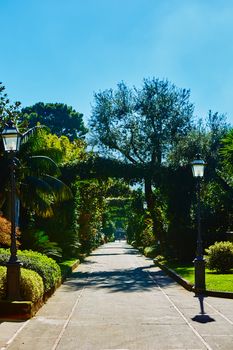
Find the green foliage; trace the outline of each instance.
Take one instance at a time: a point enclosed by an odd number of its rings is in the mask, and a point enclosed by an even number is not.
[[[105,241],[109,242],[119,238],[124,236],[123,235],[127,225],[127,218],[129,207],[130,197],[131,191],[128,184],[122,179],[109,178],[105,183],[105,188],[103,205],[102,210],[102,223],[101,232],[103,233]]]
[[[22,299],[23,300],[35,302],[41,298],[43,297],[44,292],[44,288],[43,281],[40,275],[34,271],[25,269],[26,268],[21,268],[20,290],[20,292]],[[0,300],[2,300],[6,299],[6,267],[2,266],[0,266]]]
[[[148,247],[154,245],[155,241],[155,239],[153,233],[153,222],[151,218],[150,217],[146,217],[144,220],[144,228],[141,235],[141,243],[143,246],[144,247]]]
[[[95,140],[101,146],[108,149],[109,153],[117,152],[119,156],[133,163],[145,164],[150,162],[152,166],[161,162],[162,157],[164,157],[170,144],[173,143],[177,136],[186,133],[190,126],[190,121],[192,117],[193,106],[189,101],[189,91],[184,89],[179,89],[166,80],[153,79],[144,79],[142,89],[130,89],[122,82],[118,84],[116,90],[109,89],[95,94],[95,101],[91,118],[91,126]]]
[[[38,252],[30,251],[32,250],[28,250],[20,251],[19,249],[18,254],[19,259],[23,264],[24,268],[30,269],[38,273],[43,279],[44,287],[45,292],[60,283],[61,279],[61,273],[60,268],[56,262],[52,259]],[[10,252],[8,249],[0,249],[0,265],[4,264],[9,260]]]
[[[207,164],[205,172],[205,177],[201,187],[201,212],[203,239],[205,246],[212,244],[217,240],[224,240],[226,231],[231,230],[232,194],[225,185],[221,177],[223,171],[219,153],[222,138],[225,134],[227,130],[226,120],[224,115],[210,112],[205,121],[199,121],[199,123],[193,126],[189,133],[179,138],[174,146],[169,152],[168,159],[168,163],[170,167],[169,171],[163,178],[163,192],[166,193],[168,209],[168,227],[167,242],[168,252],[170,256],[177,257],[180,261],[187,262],[194,258],[195,242],[197,227],[196,217],[197,207],[195,181],[192,176],[190,163],[194,158],[196,153],[201,153]]]
[[[61,273],[63,278],[70,274],[72,270],[72,266],[75,264],[79,264],[80,262],[80,260],[76,258],[74,259],[65,260],[59,263],[60,269],[61,269]]]
[[[20,290],[21,296],[23,300],[31,301],[34,302],[38,300],[43,297],[44,291],[44,286],[42,277],[36,272],[32,270],[24,269],[26,268],[21,268],[21,273]]]
[[[106,238],[106,241],[109,242],[114,242],[115,240],[116,239],[114,234],[110,235],[109,234]],[[101,242],[104,243],[105,243],[105,241]]]
[[[120,182],[123,178],[127,181],[134,179],[141,180],[145,174],[147,168],[142,165],[132,164],[126,163],[117,159],[113,159],[101,157],[90,153],[84,160],[78,160],[73,162],[67,163],[62,166],[62,177],[67,183],[74,182],[78,177],[81,179],[97,179],[106,180],[110,178],[120,179]]]
[[[206,246],[212,244],[216,241],[225,240],[226,238],[226,232],[231,228],[231,224],[230,215],[232,212],[232,196],[231,192],[227,190],[223,187],[221,182],[217,180],[213,181],[210,180],[202,185],[202,192],[201,196],[202,202],[202,229],[205,234],[205,238]]]
[[[194,124],[187,134],[179,137],[173,147],[169,150],[168,157],[169,164],[176,168],[180,166],[185,166],[190,165],[190,163],[195,157],[197,153],[201,153],[202,157],[206,160],[209,170],[211,167],[211,171],[218,166],[219,158],[219,150],[221,145],[222,139],[226,133],[228,128],[225,115],[210,111],[207,117],[204,121],[199,119],[198,123]]]
[[[115,158],[116,154],[127,164],[130,163],[135,167],[141,167],[141,178],[143,178],[145,183],[145,198],[153,224],[152,228],[154,238],[161,241],[161,247],[164,247],[165,235],[164,225],[165,221],[164,208],[158,205],[158,197],[157,193],[153,193],[153,184],[159,189],[163,178],[162,167],[168,157],[169,151],[177,144],[178,139],[186,135],[191,130],[193,115],[193,105],[189,101],[190,91],[185,89],[180,89],[166,80],[153,79],[144,79],[142,88],[138,89],[130,89],[122,82],[118,84],[115,90],[110,89],[95,94],[95,101],[91,118],[91,125],[95,142],[105,151],[111,156]],[[138,241],[138,233],[128,232],[128,236],[132,239]]]
[[[144,250],[144,254],[145,256],[150,258],[154,258],[158,255],[159,251],[159,247],[157,246],[148,246],[150,247],[145,247]]]
[[[232,199],[233,189],[233,162],[233,129],[231,129],[222,140],[222,144],[219,152],[221,157],[221,162],[222,167],[218,173],[222,181],[225,188],[225,190],[229,192]]]
[[[157,236],[155,236],[155,232],[157,233],[165,230],[166,220],[166,208],[158,190],[155,190],[154,193],[156,200],[156,204],[154,208],[154,212],[157,220],[153,220],[148,209],[143,209],[144,197],[141,191],[137,190],[138,191],[132,191],[131,196],[131,205],[128,210],[128,216],[127,238],[129,243],[135,241],[137,247],[142,246],[144,247],[153,246],[159,241]]]
[[[103,215],[106,203],[105,204],[106,183],[96,180],[88,180],[84,181],[77,181],[77,188],[79,195],[79,213],[78,217],[79,229],[79,238],[81,246],[83,252],[88,252],[100,244],[102,238],[101,229],[102,229]]]
[[[203,158],[207,155],[210,150],[210,133],[207,134],[204,129],[200,131],[198,127],[194,126],[187,135],[180,137],[177,141],[176,145],[169,151],[168,158],[169,163],[172,167],[177,168],[181,166],[185,166],[190,164],[195,157],[197,153],[201,153]]]
[[[80,202],[79,193],[74,183],[72,187],[73,197],[69,201],[65,201],[61,203],[57,203],[53,208],[54,216],[45,218],[43,217],[34,216],[34,221],[31,229],[27,229],[25,235],[28,239],[23,239],[23,244],[24,248],[31,248],[31,244],[34,240],[34,235],[35,231],[44,231],[48,237],[50,242],[56,242],[58,246],[54,247],[60,247],[62,250],[62,254],[63,258],[78,257],[80,249],[79,234],[79,210]]]
[[[2,266],[0,266],[0,300],[2,300],[6,298],[6,267]]]
[[[0,127],[3,128],[5,123],[10,119],[14,122],[16,121],[18,113],[19,113],[19,108],[21,104],[21,103],[17,101],[18,102],[11,103],[6,92],[5,91],[5,86],[0,81],[0,117],[1,115],[0,122]],[[1,145],[0,148],[1,150]]]
[[[128,215],[127,236],[127,240],[129,243],[134,242],[134,247],[138,247],[142,245],[142,234],[143,230],[145,227],[144,219],[143,198],[142,192],[139,190],[135,191],[133,191],[131,198],[131,204],[128,211]]]
[[[21,205],[38,215],[45,216],[53,216],[53,205],[54,203],[63,201],[71,198],[72,194],[68,186],[58,178],[60,171],[57,164],[52,159],[46,155],[38,155],[41,146],[39,141],[40,137],[37,135],[33,135],[27,142],[22,145],[19,155],[20,163],[18,164],[16,177],[17,181],[17,194],[21,202]],[[10,170],[7,162],[5,173],[6,173],[2,183],[0,185],[0,204],[7,200],[7,196],[10,184],[9,183],[10,178],[9,173]]]
[[[69,162],[77,160],[86,160],[87,154],[85,150],[86,144],[84,140],[78,139],[73,140],[75,141],[70,141],[68,137],[64,136],[57,137],[57,135],[48,133],[47,129],[41,129],[40,132],[33,135],[28,139],[27,143],[22,145],[21,148],[22,148],[21,153],[27,154],[29,156],[30,154],[47,156],[51,158],[58,164]]]
[[[66,200],[71,198],[72,194],[68,186],[67,186],[60,180],[56,176],[56,172],[59,172],[57,165],[52,159],[46,156],[40,156],[39,155],[27,157],[22,159],[22,170],[18,177],[20,181],[20,187],[19,192],[21,203],[27,208],[42,216],[53,216],[53,209],[52,205],[57,202]]]
[[[217,272],[224,273],[229,272],[233,267],[233,243],[231,242],[215,242],[215,244],[210,246],[206,251],[208,255],[207,258],[207,264],[208,268],[212,270],[216,270]]]
[[[17,117],[19,112],[20,102],[11,103],[5,90],[5,86],[0,82],[0,134],[4,128],[6,123],[10,120],[12,120],[17,126]],[[0,209],[4,203],[5,199],[5,196],[6,184],[9,180],[9,165],[8,158],[5,154],[3,144],[2,138],[0,136],[0,170],[1,168],[0,175]]]
[[[30,107],[23,108],[22,111],[21,117],[24,121],[26,118],[29,127],[33,127],[39,123],[47,126],[50,130],[52,134],[56,134],[58,136],[67,136],[71,140],[82,137],[88,132],[84,125],[83,120],[83,114],[76,111],[70,106],[60,103],[49,103],[45,104],[40,102]]]
[[[222,146],[220,150],[220,154],[222,155],[224,165],[228,168],[231,173],[233,172],[233,165],[232,167],[233,161],[233,129],[231,129],[222,140]]]
[[[29,242],[31,243],[30,245],[32,250],[35,250],[55,259],[63,257],[62,256],[62,249],[59,247],[57,242],[51,242],[49,239],[48,235],[46,235],[44,231],[37,231],[33,233],[34,242]]]
[[[28,221],[24,227],[22,240],[24,248],[32,248],[31,242],[35,242],[35,231],[44,231],[48,238],[49,242],[54,242],[53,247],[49,244],[52,249],[52,254],[60,255],[59,247],[62,249],[63,257],[78,256],[80,248],[79,238],[78,235],[79,225],[78,221],[79,195],[75,181],[71,184],[69,178],[65,179],[70,183],[71,191],[66,187],[64,189],[64,183],[57,179],[55,179],[50,176],[46,176],[45,179],[49,186],[50,186],[54,189],[53,196],[49,196],[50,203],[49,210],[51,215],[43,215],[43,218],[38,212],[28,216]],[[87,154],[85,150],[85,145],[83,141],[77,139],[72,142],[65,136],[58,137],[58,136],[45,133],[40,133],[40,142],[36,145],[32,141],[32,149],[35,154],[49,154],[54,155],[55,159],[60,163],[65,163],[74,159],[78,162],[82,159],[83,161]],[[41,251],[41,247],[36,247],[33,244],[33,248]],[[22,216],[23,220],[26,217],[25,212]],[[45,254],[49,254],[46,250]],[[29,219],[30,221],[30,228],[29,225]]]

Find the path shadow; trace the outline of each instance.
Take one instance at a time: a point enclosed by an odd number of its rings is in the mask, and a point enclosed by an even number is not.
[[[197,297],[199,301],[200,305],[200,314],[197,315],[192,318],[192,320],[196,322],[205,324],[206,323],[215,322],[215,319],[211,317],[207,314],[205,313],[204,306],[204,300],[205,296],[200,294],[201,295],[197,295],[194,297]]]
[[[98,249],[105,250],[114,249],[114,250],[118,249],[131,250],[136,252],[137,250],[134,248],[130,246],[126,246],[121,244],[117,245],[110,246],[104,245],[102,246]]]
[[[161,271],[150,272],[151,278],[145,270],[152,266],[127,269],[122,269],[109,271],[105,271],[85,272],[83,273],[78,271],[73,273],[69,279],[64,283],[68,287],[67,291],[72,290],[76,290],[84,287],[94,289],[107,289],[109,293],[124,292],[128,293],[132,292],[145,291],[151,291],[151,290],[165,285],[174,284],[174,281],[169,278]]]
[[[0,325],[3,323],[23,323],[26,321],[24,320],[17,320],[6,318],[0,316]],[[4,348],[0,348],[1,349],[6,349]]]
[[[203,314],[201,315],[196,315],[196,316],[192,318],[192,320],[199,323],[203,323],[204,325],[204,323],[215,322],[215,319],[214,319],[208,315]]]
[[[122,255],[127,253],[92,253],[91,256],[107,256],[118,255]]]

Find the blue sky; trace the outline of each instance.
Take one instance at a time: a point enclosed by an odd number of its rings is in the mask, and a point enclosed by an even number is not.
[[[1,41],[0,60],[0,81],[2,81],[11,100],[20,100],[24,107],[39,102],[61,102],[66,103],[85,115],[85,121],[89,117],[93,100],[93,93],[108,88],[114,88],[119,81],[125,81],[127,85],[140,87],[144,78],[153,77],[166,78],[179,87],[191,89],[191,100],[195,105],[195,114],[200,117],[206,116],[209,109],[227,114],[228,121],[233,123],[233,0],[55,0],[0,0]]]

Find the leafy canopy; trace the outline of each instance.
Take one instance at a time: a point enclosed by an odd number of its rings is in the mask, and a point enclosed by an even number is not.
[[[112,156],[117,155],[130,162],[136,164],[160,164],[173,144],[176,143],[178,136],[185,134],[190,129],[192,120],[193,106],[189,101],[190,91],[183,89],[179,89],[166,80],[153,79],[144,79],[142,89],[130,89],[122,82],[118,84],[116,90],[109,89],[95,94],[93,99],[95,99],[90,124],[92,131],[92,135],[94,142],[104,150],[110,151]]]
[[[80,113],[74,110],[72,107],[62,103],[49,103],[45,104],[40,102],[30,107],[23,108],[22,111],[21,118],[27,121],[28,127],[32,127],[38,124],[38,123],[47,126],[52,134],[55,134],[60,137],[64,135],[68,137],[72,141],[78,138],[82,138],[88,132],[84,125],[83,118],[83,114]]]

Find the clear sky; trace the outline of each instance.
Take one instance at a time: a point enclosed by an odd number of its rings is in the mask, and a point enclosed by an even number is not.
[[[61,102],[72,106],[78,111],[84,113],[85,121],[89,117],[93,100],[93,93],[108,88],[114,88],[119,81],[125,81],[127,85],[140,87],[143,79],[149,77],[166,78],[179,87],[191,89],[191,100],[195,105],[195,114],[201,117],[206,116],[209,109],[227,114],[228,119],[233,125],[233,0],[19,0],[0,0],[1,45],[0,52],[0,79],[3,83],[12,102],[19,99],[25,107],[38,102]]]

